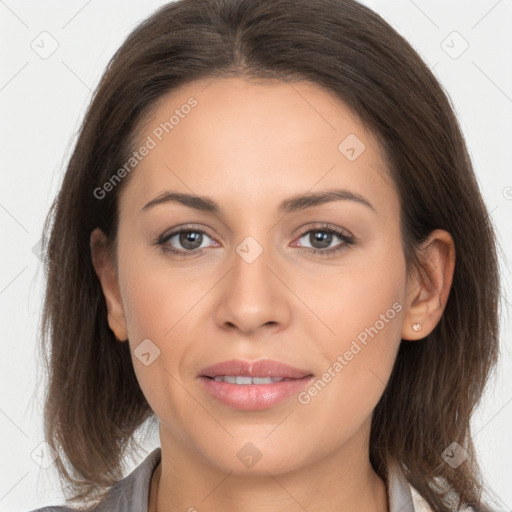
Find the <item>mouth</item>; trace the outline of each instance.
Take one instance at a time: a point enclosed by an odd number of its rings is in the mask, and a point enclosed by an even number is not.
[[[252,362],[239,359],[227,360],[205,368],[201,371],[199,376],[215,379],[220,376],[226,382],[240,384],[265,384],[271,382],[258,382],[258,379],[274,379],[274,382],[287,379],[299,379],[312,374],[310,371],[298,368],[292,366],[278,361],[265,359]],[[251,383],[248,379],[252,379]],[[257,381],[253,382],[254,378]]]
[[[277,361],[267,360],[262,360],[251,362],[237,359],[218,363],[202,370],[198,376],[203,385],[203,389],[211,396],[223,404],[237,409],[252,410],[268,409],[289,398],[304,388],[313,379],[313,374],[309,371],[294,367]]]
[[[225,382],[233,384],[242,385],[254,385],[271,384],[277,382],[296,380],[296,379],[287,378],[274,376],[272,377],[255,377],[238,375],[236,376],[227,376],[217,375],[219,376],[211,377],[205,376],[205,377],[218,382]]]

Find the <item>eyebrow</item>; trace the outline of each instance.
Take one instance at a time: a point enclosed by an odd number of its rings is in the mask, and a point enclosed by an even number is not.
[[[335,201],[344,200],[350,200],[366,206],[377,213],[376,209],[373,206],[367,199],[360,195],[345,189],[333,189],[314,193],[308,193],[294,196],[283,201],[279,206],[278,211],[282,213],[288,213],[300,211],[312,207]],[[146,211],[157,205],[172,202],[177,202],[200,211],[211,213],[217,215],[223,215],[224,211],[213,199],[205,196],[198,196],[185,193],[181,193],[166,191],[161,194],[149,202],[142,208],[142,212]]]

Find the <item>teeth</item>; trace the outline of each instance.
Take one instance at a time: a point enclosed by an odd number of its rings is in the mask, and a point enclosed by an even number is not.
[[[271,378],[273,377],[268,377],[262,378],[254,377],[252,380],[254,384],[269,384],[275,382],[277,382],[284,379],[281,378],[276,378],[278,377]],[[278,379],[279,380],[274,380],[274,379]]]
[[[276,382],[280,382],[286,379],[279,377],[263,377],[237,376],[217,376],[213,378],[216,381],[221,381],[229,383],[242,385],[257,384],[270,384]]]

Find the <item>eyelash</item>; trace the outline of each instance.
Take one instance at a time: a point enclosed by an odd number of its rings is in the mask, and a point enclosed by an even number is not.
[[[355,242],[354,238],[341,231],[326,224],[312,228],[308,228],[299,234],[298,239],[311,232],[321,232],[335,235],[343,242],[334,248],[324,250],[306,247],[302,248],[308,252],[317,255],[326,256],[330,256],[354,244]],[[169,252],[179,257],[187,257],[193,255],[200,254],[204,249],[197,249],[186,251],[178,250],[166,245],[167,241],[173,237],[184,232],[191,232],[205,235],[213,239],[205,230],[192,227],[185,227],[166,235],[160,236],[153,244],[160,247],[166,252]]]

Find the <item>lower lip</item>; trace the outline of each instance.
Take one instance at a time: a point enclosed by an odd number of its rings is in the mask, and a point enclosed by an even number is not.
[[[306,387],[313,377],[311,375],[298,379],[294,379],[267,384],[253,384],[241,385],[218,381],[205,377],[200,377],[201,381],[209,393],[224,404],[238,409],[247,410],[260,410],[270,408],[276,405],[299,392]]]

